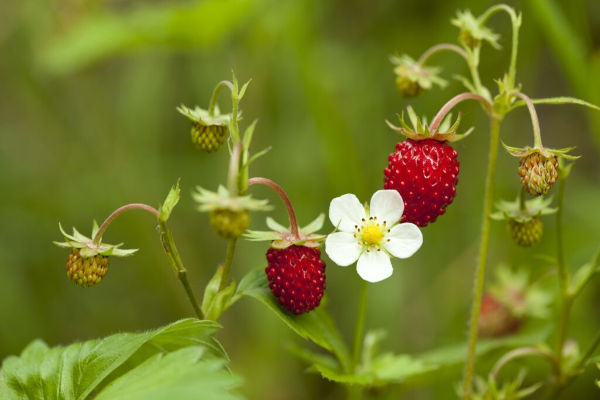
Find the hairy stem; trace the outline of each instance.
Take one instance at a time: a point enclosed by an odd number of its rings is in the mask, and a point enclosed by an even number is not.
[[[473,93],[469,92],[465,92],[454,97],[447,102],[439,111],[435,116],[429,128],[430,133],[434,134],[437,130],[442,121],[449,111],[459,103],[466,100],[475,100],[481,102],[486,110],[491,111],[492,105],[487,99],[480,95]]]
[[[489,8],[486,12],[479,17],[479,22],[484,23],[494,14],[501,11],[505,11],[510,16],[512,28],[512,35],[511,56],[508,75],[510,88],[513,88],[516,80],[516,65],[518,49],[519,30],[520,26],[520,20],[513,8],[505,4],[499,4]]]
[[[542,144],[541,135],[538,116],[533,103],[531,99],[526,95],[520,92],[512,92],[515,96],[519,97],[524,100],[527,106],[529,111],[533,129],[534,139],[534,147],[540,149],[543,147]]]
[[[187,278],[187,271],[183,264],[177,248],[174,241],[172,234],[165,221],[159,221],[160,239],[164,250],[178,278],[183,286],[196,315],[199,319],[203,319],[203,315]]]
[[[158,217],[159,213],[155,208],[145,204],[141,203],[131,203],[118,208],[110,214],[100,226],[96,234],[93,239],[94,244],[98,244],[102,236],[112,221],[122,213],[128,210],[137,209],[144,210],[153,214]]]
[[[223,267],[223,271],[219,285],[219,291],[222,291],[226,287],[229,280],[235,249],[237,241],[237,238],[231,238],[228,242],[226,253],[226,257],[225,262]]]
[[[228,188],[230,196],[236,196],[239,192],[240,159],[242,152],[243,143],[237,142],[234,146],[230,158],[230,162],[228,174]]]
[[[224,80],[223,80],[216,85],[213,91],[210,101],[208,112],[210,116],[213,116],[214,114],[215,109],[219,92],[222,87],[227,87],[231,90],[233,90],[233,85],[230,81]]]
[[[478,67],[479,63],[480,47],[482,45],[478,45],[476,48],[469,52],[470,55],[468,59],[468,64],[471,75],[473,80],[473,84],[475,89],[477,93],[481,94],[483,93],[481,81],[479,75]]]
[[[426,50],[417,61],[420,66],[424,65],[425,63],[432,55],[441,51],[450,51],[454,52],[458,54],[469,64],[469,57],[466,51],[460,47],[456,45],[447,43],[440,43],[442,44],[435,45]]]
[[[482,220],[481,227],[481,239],[479,253],[479,260],[477,268],[475,272],[474,291],[469,328],[468,349],[462,386],[463,390],[463,399],[467,400],[471,399],[473,372],[474,372],[476,343],[478,335],[478,327],[483,291],[489,239],[490,231],[490,215],[492,210],[494,191],[495,174],[499,143],[499,134],[501,119],[492,116],[490,131],[490,140],[487,172],[485,188]]]
[[[368,285],[368,281],[361,280],[361,284],[357,314],[357,319],[355,329],[353,347],[353,368],[355,371],[359,363],[362,349],[366,311]]]
[[[248,186],[256,184],[260,184],[268,186],[275,190],[283,200],[286,206],[289,218],[291,230],[292,235],[297,239],[300,239],[299,232],[296,215],[292,204],[283,188],[273,181],[267,178],[257,177],[253,177],[248,180]]]
[[[558,188],[557,211],[556,215],[557,237],[557,252],[558,274],[559,285],[561,297],[561,304],[560,317],[557,329],[558,329],[555,353],[560,367],[559,379],[562,374],[562,367],[563,349],[567,334],[567,329],[572,301],[572,297],[569,289],[570,279],[568,270],[564,256],[563,229],[563,212],[565,183],[565,179],[559,179]]]

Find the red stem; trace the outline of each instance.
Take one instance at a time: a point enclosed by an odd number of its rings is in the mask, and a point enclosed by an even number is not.
[[[452,108],[462,101],[471,99],[472,100],[476,100],[482,103],[484,107],[491,110],[492,106],[489,101],[482,96],[471,92],[467,92],[458,95],[449,100],[440,110],[435,116],[429,129],[430,133],[435,133],[444,118]]]
[[[99,228],[96,234],[93,239],[93,241],[96,245],[99,242],[103,234],[106,230],[112,221],[123,212],[128,210],[135,209],[141,209],[149,212],[153,214],[158,217],[160,213],[156,209],[148,205],[141,203],[131,203],[133,204],[128,204],[121,207],[112,212],[106,219]]]
[[[276,191],[280,196],[284,202],[286,206],[288,212],[292,234],[296,239],[300,239],[296,216],[292,204],[289,199],[286,193],[278,184],[271,180],[267,178],[257,177],[253,177],[248,180],[248,186],[256,184],[262,184],[270,187]]]

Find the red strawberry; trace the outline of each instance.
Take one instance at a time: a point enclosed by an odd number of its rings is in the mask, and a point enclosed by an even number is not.
[[[296,245],[292,245],[283,249],[270,248],[266,255],[268,265],[265,269],[269,282],[269,286],[280,304],[287,310],[295,314],[300,314],[308,312],[315,308],[320,304],[325,288],[325,263],[320,257],[320,249]]]
[[[405,207],[402,221],[414,223],[418,226],[425,226],[429,223],[435,221],[437,217],[445,212],[448,205],[452,203],[456,193],[456,186],[458,182],[459,164],[456,151],[444,141],[432,139],[416,140],[409,139],[396,144],[396,150],[388,158],[389,163],[384,172],[385,176],[384,183],[385,189],[394,189],[398,191],[404,200]]]
[[[482,337],[500,337],[515,332],[519,327],[521,323],[521,320],[515,316],[506,305],[502,303],[491,294],[483,294],[479,322],[479,330]]]

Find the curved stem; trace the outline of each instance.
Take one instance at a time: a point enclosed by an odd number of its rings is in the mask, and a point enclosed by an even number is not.
[[[280,196],[284,202],[286,206],[290,222],[291,232],[295,239],[300,239],[299,232],[296,215],[293,206],[286,193],[278,184],[271,180],[267,178],[257,177],[253,177],[248,180],[248,186],[256,184],[262,184],[270,187],[276,191]]]
[[[519,97],[524,100],[527,106],[529,111],[533,129],[534,139],[534,147],[540,149],[542,148],[541,134],[540,131],[539,120],[534,105],[532,101],[528,96],[523,93],[519,92],[512,92],[515,96]]]
[[[223,272],[220,280],[219,287],[219,292],[223,290],[227,285],[229,278],[236,246],[237,238],[233,238],[229,240],[226,252],[226,257],[225,262],[223,268]]]
[[[494,14],[501,11],[505,11],[510,16],[512,28],[512,35],[511,56],[508,75],[510,87],[514,87],[516,76],[516,64],[518,48],[518,42],[520,23],[520,19],[515,12],[513,8],[505,4],[499,4],[489,8],[486,12],[479,17],[479,22],[484,23]]]
[[[196,315],[199,319],[203,319],[203,315],[187,278],[187,270],[184,266],[173,238],[172,234],[165,221],[159,219],[160,239],[164,250],[177,276],[184,288],[187,296],[193,308]]]
[[[453,44],[445,43],[441,43],[443,44],[438,44],[431,47],[425,51],[417,61],[419,65],[423,65],[427,60],[432,55],[441,51],[450,51],[454,52],[458,54],[469,64],[469,57],[465,50],[458,46]]]
[[[230,81],[224,80],[223,80],[216,85],[213,91],[210,101],[208,112],[211,117],[212,115],[213,117],[219,92],[222,87],[227,87],[231,90],[233,90],[233,85]]]
[[[368,287],[368,282],[361,279],[361,284],[358,307],[353,346],[353,368],[355,371],[360,359],[361,354],[364,332],[364,328],[366,312],[367,297]]]
[[[493,202],[496,165],[499,143],[499,134],[501,119],[494,117],[491,120],[489,149],[487,173],[485,187],[482,221],[481,226],[481,239],[479,253],[479,260],[477,268],[475,272],[474,291],[474,297],[472,305],[469,327],[468,350],[462,387],[463,389],[463,399],[468,400],[471,398],[473,374],[474,370],[476,345],[478,334],[478,327],[483,291],[488,247],[490,231],[490,214],[492,210]]]
[[[541,349],[533,347],[524,347],[515,349],[507,353],[496,362],[489,375],[489,378],[494,381],[496,381],[498,375],[502,368],[509,362],[515,359],[526,356],[533,355],[542,357],[548,360],[551,364],[552,368],[556,371],[558,368],[557,362],[552,353],[546,350]]]
[[[492,110],[492,105],[487,99],[480,95],[473,93],[469,92],[465,92],[456,96],[451,99],[441,108],[432,121],[429,130],[431,134],[435,133],[442,121],[449,111],[459,103],[466,100],[476,100],[482,103],[484,107],[488,110]]]
[[[93,239],[93,244],[98,244],[103,234],[106,230],[112,221],[122,213],[128,210],[139,209],[147,211],[153,214],[158,217],[160,213],[154,207],[141,203],[131,203],[118,208],[110,214],[100,226],[96,234]]]
[[[557,211],[556,215],[557,235],[557,257],[559,285],[561,297],[561,305],[556,346],[555,352],[560,368],[561,376],[562,374],[562,367],[563,349],[567,334],[568,323],[572,301],[572,297],[569,288],[570,280],[569,273],[564,256],[563,229],[563,212],[565,183],[565,179],[560,179],[558,186]]]

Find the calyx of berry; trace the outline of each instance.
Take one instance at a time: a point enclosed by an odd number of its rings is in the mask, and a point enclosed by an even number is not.
[[[217,105],[215,107],[212,113],[208,110],[203,109],[197,106],[193,109],[189,108],[183,104],[177,107],[177,111],[188,118],[195,123],[197,123],[203,126],[216,126],[227,127],[232,117],[231,113],[221,114]]]
[[[232,195],[224,186],[220,185],[217,190],[217,192],[210,191],[198,186],[192,196],[198,204],[198,210],[202,212],[208,212],[216,210],[245,211],[268,211],[272,209],[267,200],[255,199],[250,195],[240,196]]]
[[[497,220],[510,220],[522,223],[530,221],[534,218],[555,213],[558,209],[549,207],[552,201],[551,197],[546,198],[538,197],[523,202],[522,203],[518,197],[515,201],[509,201],[501,200],[495,204],[498,211],[490,215],[491,218]]]
[[[554,149],[543,147],[544,146],[536,147],[537,146],[532,147],[526,146],[521,148],[509,146],[502,142],[503,146],[507,151],[510,155],[521,158],[528,156],[535,153],[538,153],[547,158],[550,158],[554,156],[565,159],[570,160],[575,160],[581,157],[567,154],[576,147],[571,147],[558,149]]]
[[[433,139],[442,142],[454,142],[463,139],[471,133],[473,128],[468,129],[467,131],[461,134],[457,133],[458,128],[461,121],[461,114],[459,113],[455,121],[452,123],[452,114],[448,114],[433,132],[425,117],[420,119],[411,106],[407,106],[407,112],[411,125],[405,122],[404,117],[404,111],[398,118],[401,126],[396,126],[386,120],[386,122],[390,128],[410,139],[418,141],[428,139]]]
[[[442,88],[446,86],[447,82],[439,76],[441,69],[437,67],[427,67],[416,61],[407,55],[399,56],[395,55],[390,57],[390,61],[395,65],[394,72],[396,75],[396,81],[398,88],[405,97],[413,97],[417,95],[422,91],[431,89],[433,85],[437,85]]]
[[[59,222],[59,228],[66,242],[54,242],[58,247],[79,249],[79,254],[83,257],[93,257],[97,255],[122,257],[129,256],[135,253],[139,249],[121,249],[122,243],[114,245],[106,243],[102,243],[101,238],[95,241],[99,228],[95,220],[94,222],[91,237],[87,237],[83,235],[74,228],[73,229],[73,235],[66,234]]]
[[[500,48],[498,41],[500,36],[484,25],[481,20],[475,17],[468,9],[464,11],[458,11],[456,17],[450,21],[451,23],[460,29],[459,38],[460,42],[465,46],[472,49],[480,45],[485,41],[487,42],[496,49]]]
[[[249,230],[244,236],[247,240],[254,241],[272,241],[271,247],[278,249],[284,249],[293,245],[315,248],[319,247],[327,236],[315,232],[321,229],[324,223],[325,218],[325,214],[322,213],[314,220],[307,225],[299,228],[297,236],[293,234],[291,227],[285,227],[270,217],[267,217],[266,222],[271,231],[257,231]]]

